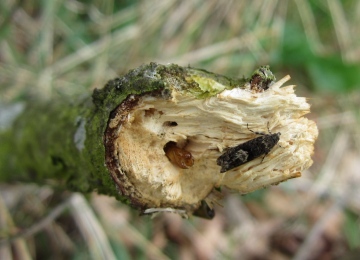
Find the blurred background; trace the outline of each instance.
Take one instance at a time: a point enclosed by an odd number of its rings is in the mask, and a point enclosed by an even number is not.
[[[1,0],[0,8],[0,101],[5,103],[37,98],[47,100],[61,96],[69,97],[100,88],[109,80],[150,61],[196,67],[233,77],[249,76],[257,66],[269,64],[278,80],[288,74],[292,77],[290,84],[295,84],[297,95],[307,97],[313,109],[308,117],[317,122],[319,129],[319,137],[315,148],[314,165],[299,178],[243,196],[228,191],[222,207],[216,206],[216,217],[211,221],[198,218],[182,219],[174,214],[164,214],[152,219],[148,216],[142,217],[135,211],[111,198],[94,194],[86,197],[28,184],[0,184],[0,259],[90,259],[227,259],[356,259],[360,254],[359,214],[360,210],[360,130],[359,126],[360,82],[360,0],[330,0],[308,1],[300,0],[246,1],[186,0],[182,1],[168,0],[79,1],[71,0],[27,1]],[[20,234],[10,248],[5,237]]]

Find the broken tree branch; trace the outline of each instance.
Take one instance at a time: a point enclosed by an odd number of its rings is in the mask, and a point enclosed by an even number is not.
[[[185,216],[191,214],[212,218],[214,214],[212,206],[221,196],[219,189],[226,186],[243,194],[293,178],[301,176],[301,172],[312,165],[313,146],[318,134],[316,124],[303,116],[311,111],[305,98],[294,95],[294,86],[281,87],[290,77],[277,81],[267,66],[261,67],[246,79],[232,79],[202,70],[174,65],[162,65],[151,63],[133,70],[124,76],[111,81],[102,89],[94,91],[93,95],[72,100],[62,99],[54,100],[50,103],[32,103],[3,107],[0,117],[0,135],[1,139],[0,158],[0,181],[20,180],[53,185],[58,188],[84,192],[95,191],[112,196],[139,209],[145,214],[167,211],[176,212]]]

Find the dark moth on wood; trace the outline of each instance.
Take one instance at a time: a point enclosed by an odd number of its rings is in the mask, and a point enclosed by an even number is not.
[[[278,142],[279,142],[281,133],[271,133],[267,134],[255,132],[257,134],[262,135],[258,137],[245,142],[234,147],[228,148],[226,150],[217,160],[217,164],[222,167],[220,171],[222,173],[228,171],[241,165],[251,161],[261,156],[264,156],[261,163],[265,157]]]

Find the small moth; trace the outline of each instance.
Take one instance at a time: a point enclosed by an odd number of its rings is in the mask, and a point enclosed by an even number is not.
[[[164,148],[165,154],[172,163],[183,169],[187,169],[194,165],[194,159],[191,153],[182,148],[177,147],[175,142],[170,142],[166,144]]]
[[[258,132],[253,131],[248,128],[252,133],[262,135],[258,137],[236,146],[228,148],[217,160],[217,165],[221,166],[221,173],[225,172],[239,166],[255,159],[263,155],[264,156],[261,162],[263,161],[265,157],[279,141],[281,133],[271,133],[268,127],[269,134]]]

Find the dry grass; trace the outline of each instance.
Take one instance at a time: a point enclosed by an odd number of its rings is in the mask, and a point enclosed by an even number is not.
[[[1,185],[0,222],[0,238],[16,236],[12,243],[0,240],[0,259],[61,258],[70,257],[80,259],[92,257],[96,259],[283,259],[323,259],[350,256],[360,249],[360,238],[358,217],[360,210],[360,164],[359,113],[360,95],[355,86],[350,93],[344,89],[334,94],[318,89],[311,76],[313,63],[337,55],[345,67],[335,71],[343,78],[350,75],[345,73],[346,66],[358,66],[360,59],[359,37],[360,1],[351,0],[342,2],[338,0],[318,1],[262,1],[258,0],[240,1],[174,1],[123,1],[122,5],[114,1],[95,0],[87,4],[76,1],[24,1],[20,4],[10,0],[0,2],[0,102],[11,102],[35,97],[46,99],[79,94],[104,85],[107,80],[149,61],[170,62],[202,68],[219,73],[239,77],[246,75],[259,65],[270,64],[280,78],[290,72],[300,94],[310,97],[313,113],[309,116],[318,123],[320,132],[315,153],[313,167],[300,178],[242,197],[229,192],[221,207],[216,207],[217,215],[213,221],[198,219],[184,220],[174,214],[164,214],[157,218],[139,217],[136,212],[110,198],[92,194],[87,202],[82,195],[56,192],[47,187],[35,187],[31,185]],[[304,36],[304,43],[311,52],[312,57],[301,57],[301,63],[292,62],[279,54],[286,48],[291,48],[287,40],[296,34]],[[339,89],[332,75],[322,75],[324,79],[330,78],[330,89]],[[316,94],[303,86],[314,84]]]

